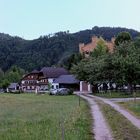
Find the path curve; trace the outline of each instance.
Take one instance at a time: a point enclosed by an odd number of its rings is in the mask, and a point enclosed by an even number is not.
[[[98,105],[93,98],[92,98],[82,95],[79,96],[81,97],[86,100],[87,100],[90,105],[91,109],[92,116],[94,121],[93,126],[93,132],[95,135],[95,140],[113,140],[112,134],[108,125],[107,124],[105,119],[101,111],[100,110],[99,106]]]
[[[102,100],[104,103],[108,104],[112,107],[119,112],[126,118],[134,125],[138,128],[140,129],[140,119],[136,118],[135,116],[131,114],[126,110],[120,106],[118,104],[114,103],[108,99],[103,98],[91,95],[85,95],[87,96],[95,99]]]

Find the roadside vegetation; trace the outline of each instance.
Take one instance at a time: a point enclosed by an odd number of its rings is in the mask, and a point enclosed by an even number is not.
[[[115,140],[139,140],[140,138],[140,130],[138,129],[126,119],[126,118],[116,111],[111,107],[109,105],[102,103],[104,102],[99,101],[98,102],[100,106],[101,110],[103,113],[106,119],[112,130],[112,133]]]
[[[124,92],[108,92],[106,93],[96,93],[95,95],[100,97],[109,98],[129,98],[140,97],[140,92],[136,92],[135,96],[134,94],[132,94]]]
[[[90,113],[88,105],[82,99],[79,107],[78,98],[79,97],[73,96],[52,96],[46,95],[24,94],[1,94],[0,97],[0,140],[12,140],[10,139],[17,140],[47,140],[60,140],[64,138],[67,140],[89,140],[93,139],[93,135],[91,132],[91,127],[92,122]]]
[[[124,102],[120,102],[119,104],[129,111],[129,112],[133,114],[139,118],[140,118],[140,100],[135,100],[137,101],[134,100],[132,101]]]

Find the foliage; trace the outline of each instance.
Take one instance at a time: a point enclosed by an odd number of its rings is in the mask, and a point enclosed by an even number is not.
[[[10,82],[6,79],[5,79],[1,82],[1,86],[4,90],[5,89],[9,86]]]
[[[112,58],[113,60],[112,59],[112,64],[114,69],[113,69],[115,73],[114,74],[115,81],[118,83],[125,84],[125,83],[128,84],[132,84],[130,85],[137,83],[138,83],[138,81],[140,77],[140,48],[136,46],[135,46],[131,43],[126,43],[124,44],[120,44],[122,45],[118,46],[114,53]]]
[[[134,45],[140,47],[140,35],[134,39]]]
[[[22,69],[16,66],[12,66],[9,70],[4,73],[3,73],[1,69],[0,74],[1,75],[2,75],[0,78],[0,87],[6,89],[10,83],[15,82],[19,82],[21,78],[23,75],[24,73],[25,75],[25,71]]]
[[[100,37],[99,42],[98,40],[97,45],[95,49],[94,50],[91,55],[94,57],[96,57],[106,54],[108,51],[108,49],[104,39]]]
[[[0,67],[0,78],[3,78],[4,77],[4,73],[2,69]]]
[[[98,45],[94,51],[93,51],[91,56],[88,58],[83,59],[79,64],[73,66],[71,70],[73,74],[74,74],[81,80],[83,80],[89,82],[94,85],[96,84],[96,85],[101,83],[114,82],[117,84],[122,85],[126,84],[128,85],[130,90],[132,91],[132,86],[140,83],[140,46],[138,46],[134,43],[136,42],[126,42],[126,41],[118,45],[111,54],[107,51],[105,51],[105,44],[104,46],[102,42],[102,47]]]
[[[4,34],[0,34],[0,67],[5,71],[10,70],[11,66],[15,65],[27,71],[31,71],[34,69],[40,69],[41,67],[48,66],[56,65],[60,66],[64,64],[68,63],[67,61],[70,56],[75,53],[78,53],[79,49],[78,47],[81,42],[86,44],[90,42],[93,35],[100,36],[102,36],[104,39],[109,40],[120,32],[124,31],[129,32],[132,36],[133,38],[137,36],[138,32],[134,30],[123,28],[98,27],[96,26],[90,30],[86,30],[71,34],[67,31],[68,32],[59,32],[52,35],[42,36],[40,38],[32,40],[25,40],[21,38],[17,37],[12,37],[8,35]],[[69,64],[67,64],[65,68],[70,68]]]
[[[83,59],[80,63],[77,64],[79,65],[74,65],[71,70],[71,72],[75,74],[76,75],[78,79],[89,82],[92,84],[96,84],[100,82],[100,81],[104,81],[108,80],[106,76],[106,71],[103,70],[107,67],[106,66],[109,54],[107,50],[107,48],[103,40],[99,40],[101,41],[97,44],[96,50],[95,48],[93,52],[92,51],[91,57]]]
[[[115,43],[117,46],[121,44],[127,42],[132,40],[130,39],[132,39],[130,34],[127,32],[123,32],[119,33],[115,40]]]
[[[66,67],[69,71],[71,69],[73,65],[77,65],[83,58],[83,55],[79,53],[75,54],[73,54],[67,59],[63,61],[63,65],[62,66]]]

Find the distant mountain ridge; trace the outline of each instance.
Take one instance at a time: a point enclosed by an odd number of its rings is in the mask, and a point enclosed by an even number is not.
[[[39,69],[45,66],[62,65],[64,60],[65,60],[71,55],[74,53],[78,53],[79,49],[79,43],[85,43],[85,44],[90,42],[93,35],[98,36],[102,36],[104,39],[109,40],[120,32],[125,31],[129,32],[133,38],[137,37],[140,33],[138,31],[131,29],[116,27],[118,28],[104,27],[99,27],[95,26],[90,30],[85,30],[74,33],[64,32],[60,32],[56,33],[52,36],[48,35],[44,36],[41,36],[40,38],[32,40],[25,40],[19,37],[13,37],[7,34],[1,33],[0,34],[0,66],[4,71],[8,70],[11,66],[16,65],[28,71],[30,71],[34,69]]]

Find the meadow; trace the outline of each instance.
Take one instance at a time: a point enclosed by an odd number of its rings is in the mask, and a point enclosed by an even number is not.
[[[86,102],[82,100],[81,100],[80,105],[79,107],[78,97],[74,95],[68,96],[53,96],[45,95],[25,94],[1,94],[0,97],[0,140],[64,140],[62,139],[69,140],[89,140],[93,139],[93,135],[91,132],[91,120],[92,122],[90,113],[89,108]]]
[[[131,113],[139,118],[140,118],[140,100],[135,100],[137,101],[133,100],[132,101],[124,102],[120,102],[119,104],[121,105]]]

